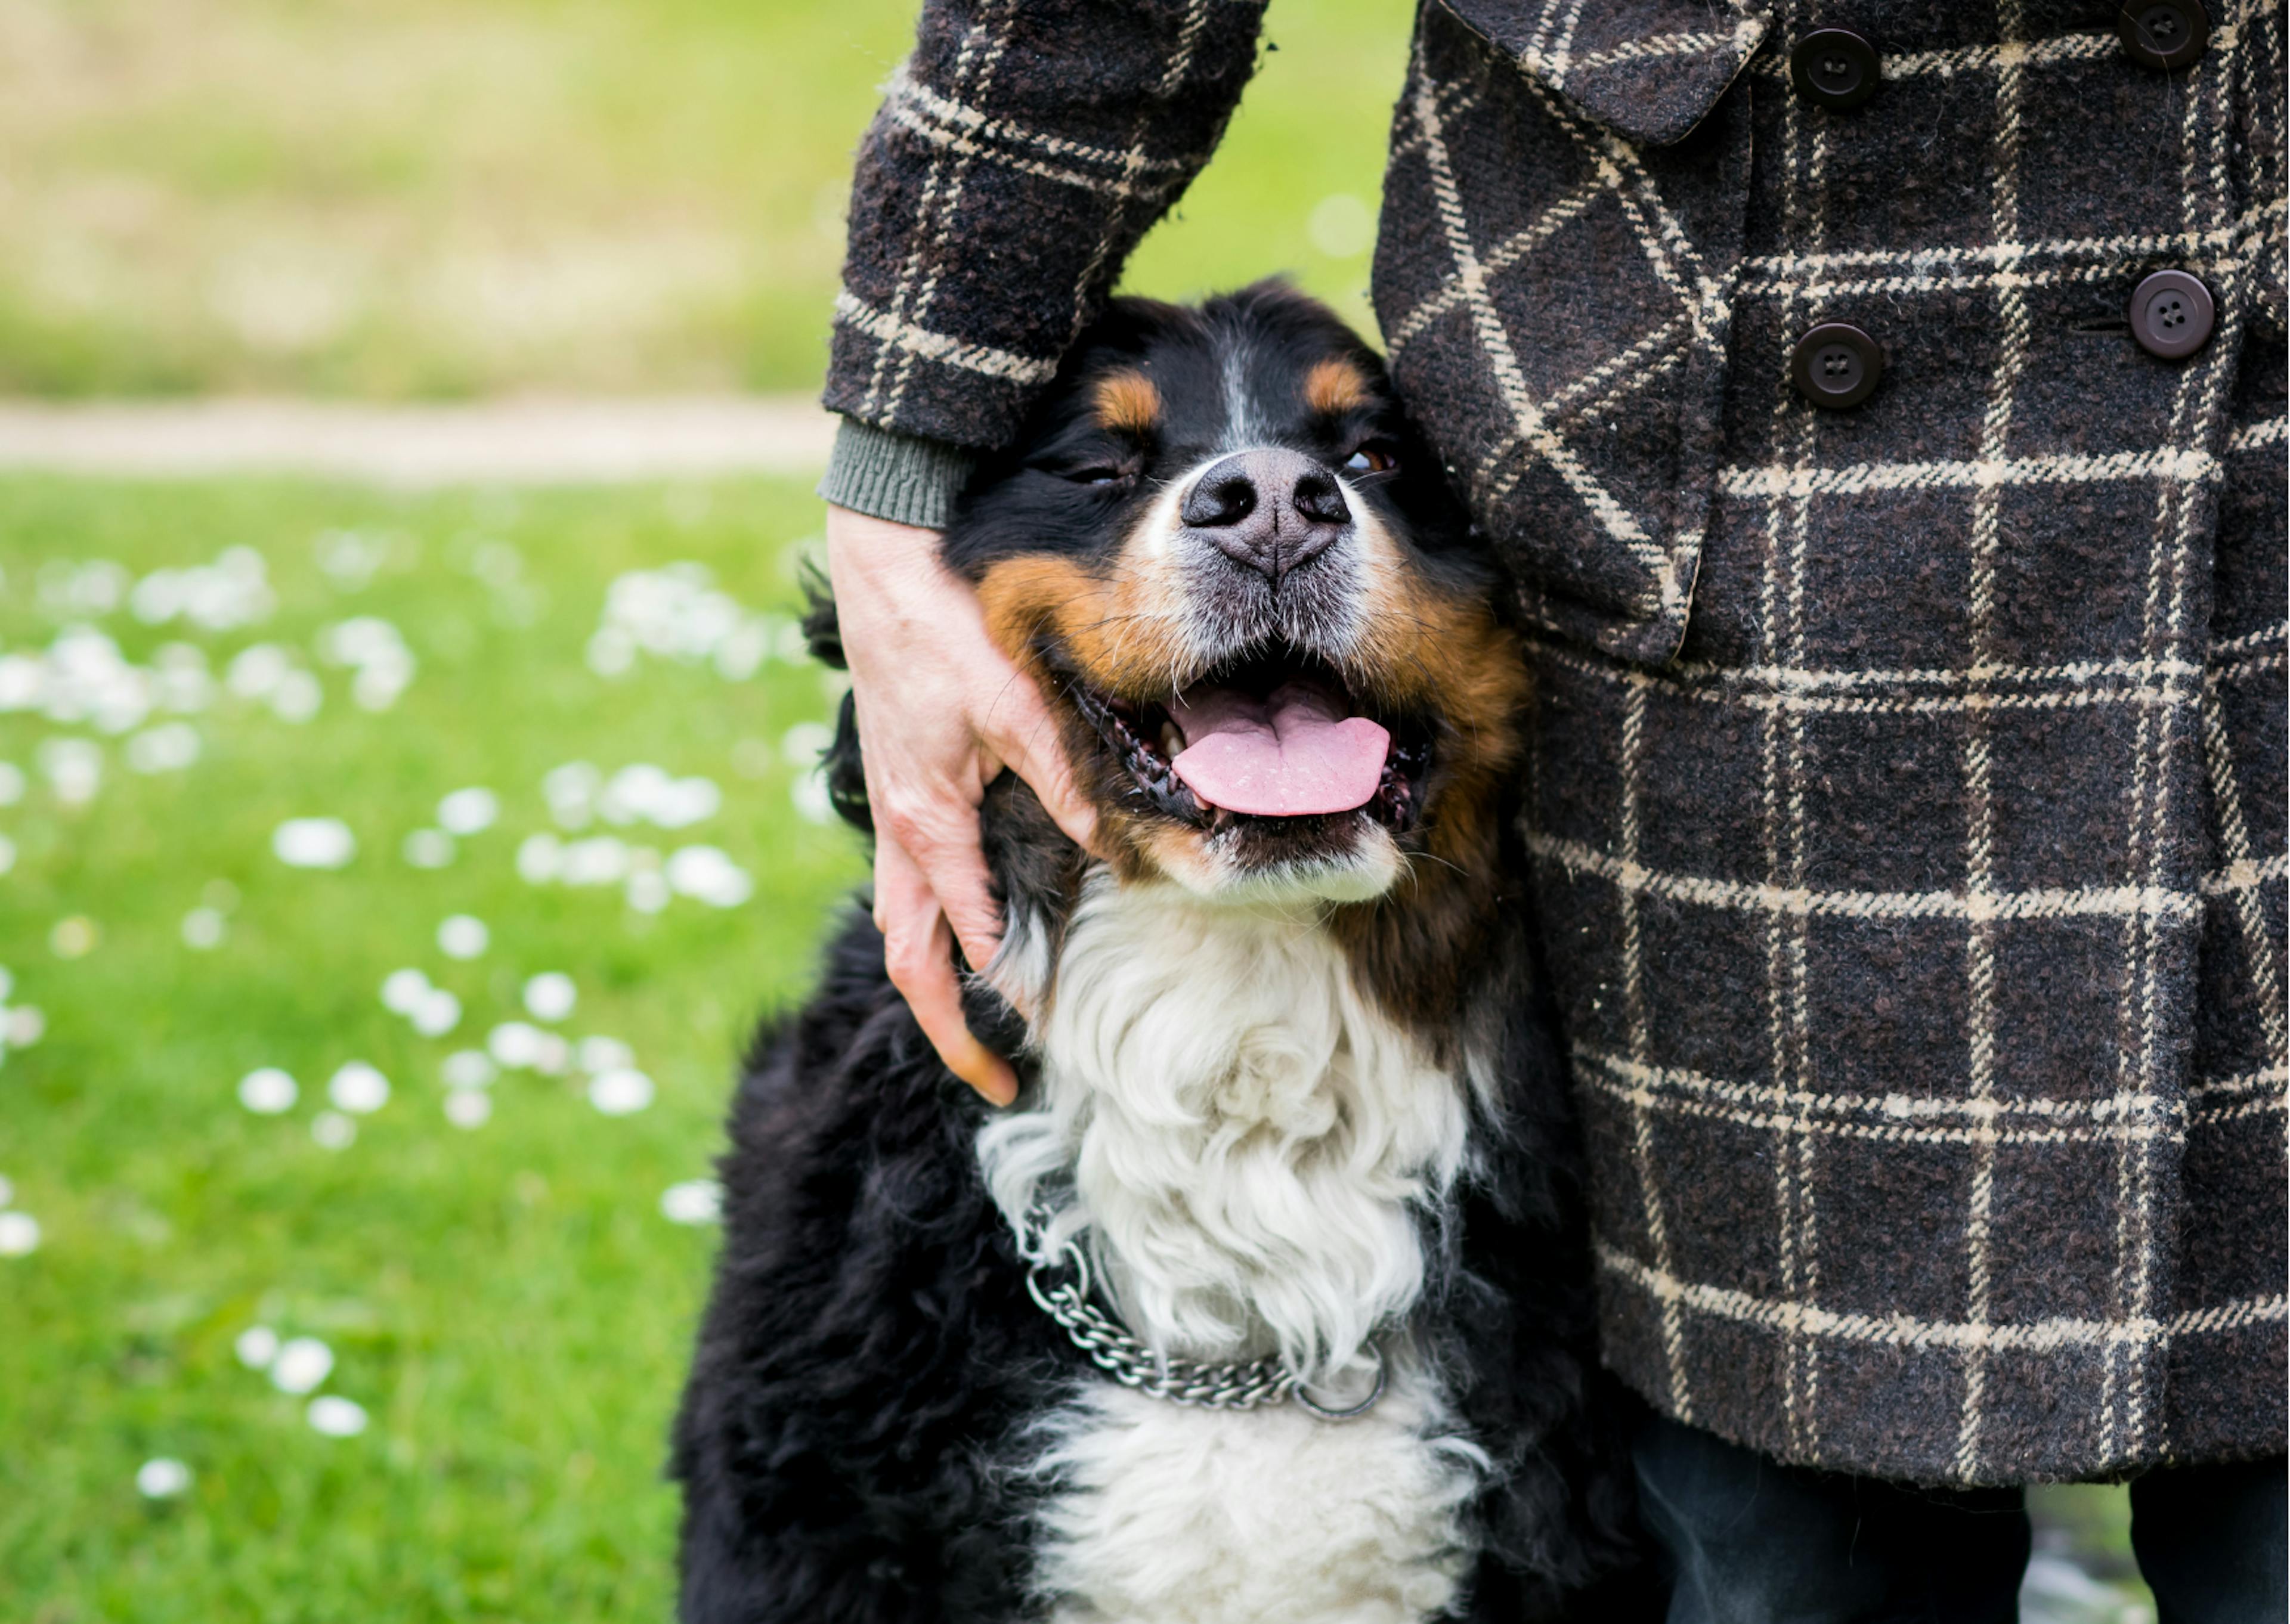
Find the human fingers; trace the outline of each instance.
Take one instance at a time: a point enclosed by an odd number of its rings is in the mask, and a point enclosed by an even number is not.
[[[981,740],[1000,765],[1006,765],[1026,782],[1061,830],[1085,850],[1094,852],[1098,817],[1095,806],[1080,790],[1056,722],[1034,680],[1013,667],[1009,683],[980,723]]]
[[[956,820],[931,818],[900,820],[893,827],[905,858],[918,870],[933,902],[961,947],[963,957],[973,970],[983,971],[996,956],[1005,925],[985,862],[973,810],[969,817]]]
[[[952,932],[925,875],[893,835],[878,828],[877,842],[875,918],[884,935],[885,968],[926,1036],[949,1069],[991,1103],[1004,1107],[1016,1098],[1016,1079],[1010,1067],[977,1040],[963,1015],[959,984],[951,958]]]

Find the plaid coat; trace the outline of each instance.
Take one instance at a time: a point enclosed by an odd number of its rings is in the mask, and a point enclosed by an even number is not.
[[[1510,573],[1540,676],[1526,839],[1587,1127],[1607,1359],[1666,1412],[1797,1463],[1958,1484],[2083,1477],[2283,1450],[2286,1356],[2284,39],[2279,0],[2214,0],[2207,49],[2175,73],[2135,66],[2115,37],[2116,1],[1426,0],[1393,130],[1374,296],[1396,374]],[[1005,438],[1139,237],[1207,157],[1253,62],[1253,0],[928,0],[918,43],[862,150],[827,403],[865,424],[970,447]],[[1850,411],[1816,409],[1790,386],[1790,347],[1820,321],[1858,324],[1887,356],[1878,392]],[[1814,108],[1790,89],[1789,43],[1815,25],[1850,25],[1880,52],[1882,89],[1849,112]],[[2216,296],[2214,335],[2182,361],[2149,356],[2126,331],[2132,287],[2162,268],[2194,272]]]

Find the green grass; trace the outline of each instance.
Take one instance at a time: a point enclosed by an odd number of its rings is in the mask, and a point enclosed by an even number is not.
[[[31,780],[0,820],[15,861],[0,884],[0,961],[47,1031],[0,1060],[0,1174],[44,1232],[39,1249],[0,1262],[0,1619],[41,1623],[661,1619],[668,1613],[675,1503],[660,1468],[715,1232],[669,1222],[661,1191],[708,1171],[735,1047],[755,1013],[799,992],[829,913],[861,872],[853,840],[797,815],[787,734],[829,714],[821,672],[774,658],[748,680],[653,657],[608,680],[585,660],[609,583],[625,571],[696,560],[749,610],[785,615],[815,501],[792,483],[407,498],[281,482],[121,483],[0,479],[0,660],[48,648],[69,622],[92,623],[146,668],[170,641],[196,644],[218,676],[249,644],[273,644],[321,676],[323,708],[300,724],[227,692],[188,716],[203,748],[188,768],[145,775],[126,766],[135,733],[0,710],[0,756]],[[638,759],[723,785],[724,810],[687,831],[622,829],[631,843],[717,844],[755,876],[753,900],[726,910],[684,898],[649,916],[607,890],[527,884],[513,857],[524,836],[553,827],[541,779],[574,759],[612,770]],[[614,1119],[592,1109],[577,1078],[503,1075],[491,1123],[466,1132],[444,1117],[443,1060],[517,1015],[526,977],[556,969],[573,976],[581,1003],[563,1030],[623,1038],[660,1091],[648,1111]],[[210,562],[232,546],[256,549],[278,601],[258,624],[204,633],[58,602],[103,558],[134,578]],[[2046,1548],[2124,1584],[2119,1605],[2031,1615],[2060,1624],[2129,1624],[2144,1596],[2127,1574],[2122,1492],[2074,1488],[2040,1497]],[[368,1410],[364,1436],[330,1439],[233,1348],[252,1324],[325,1340],[340,1361],[324,1388]],[[388,620],[410,644],[419,671],[393,708],[369,714],[318,655],[321,629],[355,615]],[[400,848],[452,789],[493,788],[502,812],[442,870],[411,867]],[[326,1077],[352,1058],[380,1066],[395,1093],[340,1151],[313,1141]],[[384,977],[411,964],[460,996],[460,1029],[423,1039],[379,1002]],[[339,872],[286,868],[270,844],[283,820],[340,817],[359,848]],[[68,736],[99,744],[106,772],[92,801],[67,805],[41,770],[44,747]],[[292,1072],[303,1097],[285,1116],[256,1116],[236,1102],[238,1080],[263,1065]],[[455,912],[484,919],[492,940],[474,963],[444,958],[436,927]],[[136,1492],[137,1468],[164,1455],[193,1468],[187,1495],[153,1502]],[[354,590],[321,568],[347,530],[380,565]],[[181,923],[203,906],[226,911],[224,940],[195,950]]]
[[[384,398],[451,396],[521,389],[813,389],[822,368],[852,151],[910,36],[916,0],[12,0],[0,10],[0,392],[64,396],[261,390]],[[1174,220],[1141,253],[1127,281],[1137,291],[1180,297],[1285,269],[1366,324],[1365,245],[1315,246],[1309,221],[1331,195],[1375,201],[1389,109],[1401,79],[1409,8],[1383,0],[1282,0],[1271,11],[1264,63],[1222,151]]]
[[[122,610],[95,620],[139,663],[170,638],[204,646],[216,666],[257,640],[292,648],[323,677],[324,708],[299,726],[227,694],[191,718],[204,748],[189,769],[146,776],[124,769],[122,739],[0,712],[0,755],[32,778],[0,820],[17,861],[0,886],[0,960],[48,1030],[0,1064],[0,1169],[45,1233],[37,1252],[0,1262],[0,1614],[12,1621],[658,1619],[667,1612],[675,1499],[661,1479],[664,1436],[715,1233],[669,1223],[656,1205],[665,1186],[708,1172],[735,1044],[752,1016],[800,988],[828,910],[860,872],[851,840],[796,817],[781,738],[828,712],[819,672],[773,660],[749,682],[656,660],[608,682],[582,661],[608,580],[625,569],[698,559],[745,605],[782,611],[792,600],[789,558],[816,512],[799,486],[407,500],[282,484],[123,485],[17,479],[0,484],[0,654],[48,645],[63,618],[40,606],[42,570],[101,556],[141,575],[251,546],[265,556],[279,604],[263,623],[217,635],[144,626]],[[538,786],[548,768],[581,757],[611,769],[638,758],[723,784],[724,811],[687,831],[621,830],[631,842],[717,844],[754,875],[754,900],[726,910],[680,897],[656,916],[631,911],[616,891],[527,885],[512,861],[523,835],[552,826]],[[440,1060],[517,1011],[524,977],[568,971],[581,998],[564,1030],[622,1037],[660,1088],[649,1111],[608,1119],[567,1079],[505,1074],[490,1124],[465,1132],[443,1116]],[[236,1334],[253,1323],[326,1340],[340,1361],[326,1387],[371,1412],[364,1436],[329,1439],[232,1349]],[[317,628],[356,613],[393,620],[420,663],[394,708],[369,715],[311,652]],[[502,817],[436,872],[403,861],[399,844],[458,786],[495,788]],[[309,1132],[330,1072],[354,1057],[379,1065],[395,1091],[346,1150],[321,1149]],[[419,965],[465,1003],[459,1031],[425,1040],[378,1002],[386,973]],[[346,820],[360,849],[339,873],[290,869],[270,852],[280,820],[315,814]],[[92,802],[68,809],[35,767],[43,742],[68,733],[101,742],[107,773]],[[363,591],[343,592],[317,567],[314,541],[340,526],[384,543],[388,560]],[[264,1064],[293,1073],[303,1098],[285,1116],[254,1116],[235,1101],[238,1079]],[[491,950],[456,964],[434,945],[438,920],[460,911],[487,922]],[[145,1501],[133,1477],[151,1456],[180,1457],[196,1476],[181,1500]],[[225,940],[196,952],[180,935],[187,911],[227,902]],[[93,950],[60,957],[56,925],[91,921]]]

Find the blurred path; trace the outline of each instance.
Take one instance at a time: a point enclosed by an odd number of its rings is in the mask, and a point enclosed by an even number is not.
[[[833,433],[832,419],[807,396],[646,398],[528,398],[458,404],[375,405],[299,400],[233,399],[73,404],[0,401],[0,468],[151,477],[281,472],[412,487],[467,483],[589,483],[749,474],[812,474],[823,468]]]

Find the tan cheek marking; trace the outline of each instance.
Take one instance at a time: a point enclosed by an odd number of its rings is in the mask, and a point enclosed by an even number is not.
[[[1364,584],[1362,631],[1354,651],[1360,674],[1389,703],[1434,706],[1453,730],[1442,751],[1443,790],[1424,842],[1434,856],[1471,869],[1488,860],[1496,831],[1491,816],[1501,782],[1520,748],[1517,724],[1530,687],[1521,649],[1480,599],[1442,592],[1408,561],[1396,540],[1371,513],[1358,529]]]
[[[1356,364],[1346,358],[1332,357],[1315,364],[1307,373],[1304,385],[1305,404],[1311,412],[1323,415],[1339,415],[1365,404],[1371,400],[1367,380]]]
[[[1447,782],[1425,841],[1429,851],[1443,861],[1470,870],[1492,860],[1497,835],[1493,815],[1504,777],[1512,771],[1521,748],[1519,724],[1531,689],[1522,651],[1516,639],[1481,609],[1469,625],[1458,624],[1425,654],[1432,662],[1452,732],[1445,749]]]
[[[1362,577],[1361,628],[1354,659],[1385,698],[1402,702],[1435,701],[1444,711],[1485,719],[1510,716],[1525,694],[1525,668],[1513,640],[1498,627],[1487,605],[1475,597],[1459,597],[1440,590],[1421,573],[1373,512],[1365,512],[1358,531]]]
[[[1355,532],[1360,584],[1357,647],[1362,657],[1380,668],[1389,668],[1394,656],[1404,656],[1412,651],[1413,638],[1402,635],[1406,629],[1399,618],[1413,612],[1407,590],[1414,572],[1378,514],[1353,492],[1350,500],[1357,517]]]
[[[1101,426],[1109,431],[1144,439],[1157,429],[1162,411],[1161,398],[1153,381],[1141,372],[1122,371],[1105,377],[1095,385],[1093,395],[1094,414]]]
[[[1158,503],[1125,540],[1109,571],[1101,574],[1070,559],[1038,555],[1016,556],[990,566],[978,588],[990,632],[1004,652],[1022,664],[1029,662],[1036,639],[1049,635],[1090,684],[1114,693],[1157,698],[1194,664],[1181,582],[1158,530],[1165,524],[1165,503]]]

